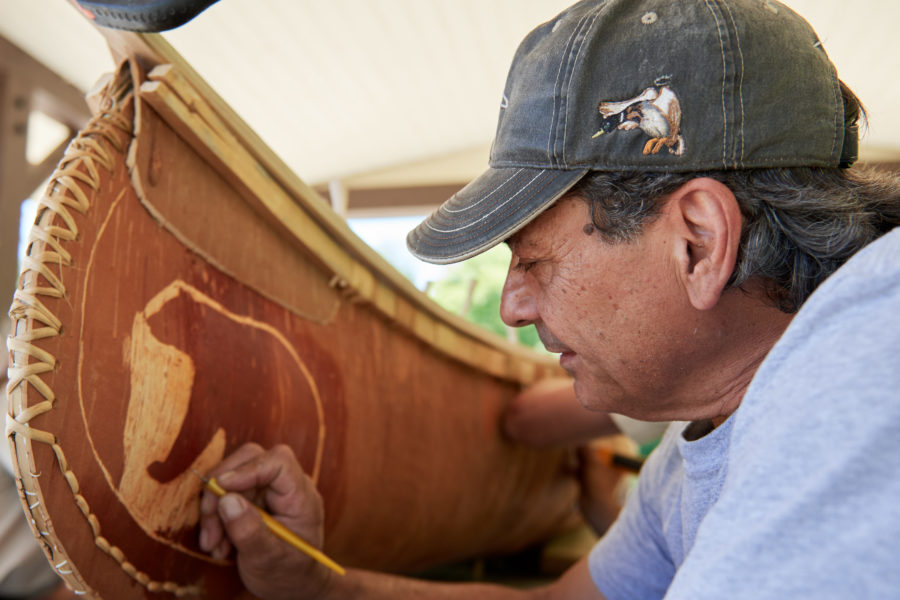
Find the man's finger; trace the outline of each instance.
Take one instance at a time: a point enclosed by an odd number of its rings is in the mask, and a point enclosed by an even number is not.
[[[205,552],[212,552],[214,548],[220,545],[224,538],[224,531],[218,513],[216,504],[216,512],[211,515],[205,515],[201,517],[200,527],[199,544],[200,548]]]
[[[272,534],[265,525],[259,513],[248,500],[239,494],[228,493],[221,498],[218,507],[218,511],[229,539],[245,562],[264,564],[271,562],[286,550],[284,543]]]
[[[255,453],[252,448],[245,453],[247,459],[227,470],[215,469],[221,474],[216,478],[220,485],[228,491],[243,492],[249,490],[265,490],[279,496],[291,496],[297,491],[297,483],[303,481],[304,475],[291,448],[285,445],[279,445],[267,452]],[[238,462],[236,461],[223,461],[223,466],[228,462]]]
[[[217,477],[242,465],[264,454],[265,450],[259,445],[255,443],[246,443],[241,446],[231,454],[225,458],[212,470],[206,475],[209,477]]]
[[[211,490],[207,489],[202,492],[200,507],[201,514],[199,544],[201,549],[212,554],[214,558],[224,558],[230,551],[230,544],[226,538],[219,515],[219,499]],[[227,457],[211,471],[207,473],[207,477],[216,477],[251,461],[266,452],[262,447],[254,443],[248,443],[243,445]]]

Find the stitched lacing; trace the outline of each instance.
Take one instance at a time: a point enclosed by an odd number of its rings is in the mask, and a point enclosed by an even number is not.
[[[113,151],[121,155],[126,149],[121,137],[122,131],[131,137],[132,121],[118,112],[119,104],[111,99],[121,98],[126,89],[107,90],[108,107],[93,118],[70,144],[38,207],[36,222],[30,233],[27,254],[23,259],[22,271],[9,314],[14,322],[13,334],[8,341],[13,358],[9,371],[8,396],[21,385],[20,393],[25,397],[27,383],[44,399],[23,409],[10,403],[10,412],[7,416],[6,436],[20,435],[31,441],[50,444],[62,472],[74,496],[74,501],[90,525],[96,546],[115,560],[126,573],[152,592],[169,592],[177,596],[198,595],[202,591],[196,586],[181,586],[171,581],[161,582],[153,580],[127,560],[123,552],[102,536],[99,520],[81,494],[77,477],[69,467],[62,447],[54,433],[37,429],[29,424],[32,419],[53,409],[57,399],[54,392],[40,376],[53,370],[58,362],[52,354],[34,345],[36,341],[59,335],[62,325],[60,320],[39,298],[65,299],[66,291],[62,276],[64,267],[72,266],[71,255],[62,244],[79,238],[75,213],[83,215],[90,209],[90,201],[83,185],[92,190],[100,188],[101,169],[111,174],[115,166]],[[47,521],[35,512],[40,503],[38,493],[23,489],[28,499],[32,520],[45,543],[49,543],[50,533],[41,529],[37,524]],[[74,575],[66,560],[53,561],[54,567],[71,583]],[[54,558],[65,553],[55,546],[47,551]],[[76,590],[75,594],[87,594],[85,590]]]

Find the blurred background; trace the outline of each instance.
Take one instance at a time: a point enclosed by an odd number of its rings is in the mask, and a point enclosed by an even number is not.
[[[504,246],[459,266],[437,267],[418,262],[405,251],[405,234],[430,211],[485,168],[508,65],[521,38],[537,24],[555,16],[569,0],[222,0],[191,22],[163,35],[300,177],[320,191],[359,236],[443,306],[497,332],[533,345],[537,341],[532,329],[509,334],[498,318],[499,291],[509,257]],[[17,270],[16,255],[33,219],[34,199],[69,138],[88,116],[81,97],[101,75],[114,67],[102,35],[66,0],[0,0],[0,287],[0,301],[8,307]],[[868,109],[869,127],[862,138],[861,161],[892,170],[900,165],[900,120],[894,117],[894,99],[900,91],[900,54],[891,50],[895,25],[900,22],[900,3],[895,0],[791,0],[786,3],[808,18],[822,39],[841,76],[862,99]]]

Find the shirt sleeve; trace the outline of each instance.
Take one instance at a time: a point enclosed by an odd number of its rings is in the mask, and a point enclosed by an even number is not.
[[[649,457],[641,471],[637,486],[630,494],[618,518],[593,549],[589,557],[589,567],[594,583],[608,600],[648,600],[661,598],[668,586],[674,573],[673,561],[666,549],[666,545],[662,536],[662,517],[658,504],[665,495],[666,472],[673,457],[674,440],[671,428],[660,444]]]

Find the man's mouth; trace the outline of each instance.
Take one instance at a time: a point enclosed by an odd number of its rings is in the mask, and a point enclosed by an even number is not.
[[[570,355],[574,356],[574,352],[566,346],[551,333],[545,329],[537,328],[538,336],[545,348],[548,352],[561,354],[561,360],[564,355]]]
[[[545,344],[545,348],[548,352],[563,355],[573,355],[576,353],[569,348],[562,346],[558,345],[554,346],[546,346]]]

